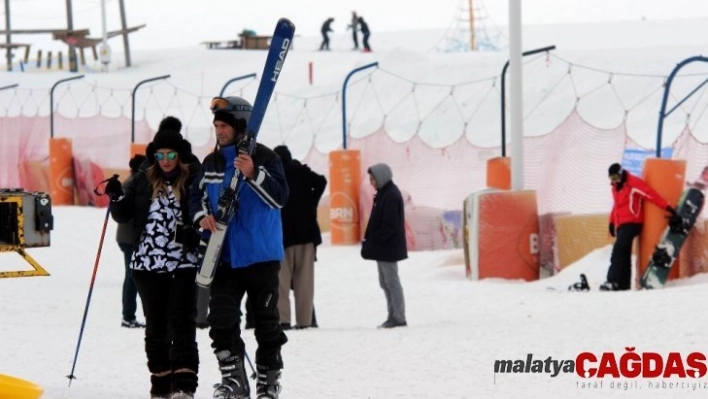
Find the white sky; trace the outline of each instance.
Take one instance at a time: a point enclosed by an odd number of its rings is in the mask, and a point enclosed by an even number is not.
[[[132,36],[132,49],[147,49],[181,47],[207,40],[221,40],[232,39],[246,27],[262,34],[269,34],[276,18],[287,17],[296,23],[298,35],[318,35],[322,21],[331,16],[335,18],[334,33],[344,33],[353,9],[368,20],[372,32],[445,28],[455,25],[457,19],[468,0],[386,0],[383,8],[380,0],[268,0],[249,2],[229,0],[182,1],[166,0],[125,0],[128,26],[147,24],[146,28]],[[695,0],[594,0],[535,0],[523,2],[523,22],[529,24],[568,23],[617,20],[696,18],[708,16],[708,4]],[[13,29],[46,28],[63,28],[67,26],[66,2],[54,0],[14,0],[10,2]],[[89,28],[93,37],[100,37],[102,32],[100,0],[73,0],[74,29]],[[485,18],[485,23],[502,26],[506,24],[508,9],[507,0],[474,0],[474,6],[480,18]],[[120,29],[119,0],[106,0],[107,30]],[[46,34],[34,37],[18,36],[14,41],[38,43],[47,51],[53,47]],[[4,28],[4,1],[0,7],[3,13],[0,25]],[[111,39],[110,46],[117,46],[120,39]]]

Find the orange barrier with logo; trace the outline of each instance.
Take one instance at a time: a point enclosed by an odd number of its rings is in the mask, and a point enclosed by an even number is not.
[[[359,215],[359,192],[361,176],[361,156],[359,150],[339,150],[330,152],[329,157],[330,218],[331,240],[332,245],[352,245],[360,242]]]
[[[130,158],[132,158],[136,155],[146,155],[146,152],[147,144],[139,143],[133,143],[131,144],[130,153]]]
[[[649,158],[645,160],[643,171],[643,178],[647,184],[659,193],[671,206],[675,207],[685,187],[685,178],[686,162],[682,160],[675,160],[655,158]],[[644,200],[645,206],[645,217],[642,232],[639,238],[638,255],[638,276],[642,275],[664,230],[667,226],[667,212]],[[677,259],[674,267],[670,271],[668,279],[676,279],[679,275],[679,260]]]
[[[488,160],[487,163],[487,168],[486,183],[487,187],[505,190],[509,190],[511,187],[511,157],[496,157]]]
[[[74,182],[73,159],[73,153],[71,140],[67,138],[51,138],[49,144],[49,154],[50,158],[49,169],[49,181],[52,203],[56,205],[74,205]]]
[[[469,233],[468,250],[469,255],[468,277],[474,280],[488,278],[522,279],[528,281],[538,280],[540,271],[539,254],[539,221],[535,191],[526,190],[522,191],[488,191],[473,194],[472,204],[468,204],[467,208],[472,220]]]

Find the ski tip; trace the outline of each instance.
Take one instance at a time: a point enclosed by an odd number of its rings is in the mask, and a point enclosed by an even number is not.
[[[295,30],[295,24],[289,19],[284,17],[279,19],[277,25],[280,27],[287,27],[293,29],[291,30]]]

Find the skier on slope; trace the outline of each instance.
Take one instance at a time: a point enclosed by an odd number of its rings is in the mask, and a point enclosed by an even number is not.
[[[252,156],[239,151],[239,144],[245,136],[247,124],[252,112],[252,105],[240,97],[217,98],[212,99],[211,109],[213,113],[217,144],[215,150],[205,157],[203,164],[204,172],[195,183],[196,188],[190,192],[190,208],[195,224],[204,231],[216,231],[216,221],[214,215],[217,211],[219,198],[229,186],[230,181],[237,168],[245,178],[239,194],[239,210],[229,224],[221,255],[211,287],[211,296],[208,320],[212,342],[223,380],[215,386],[214,398],[229,399],[250,398],[250,389],[244,366],[245,347],[240,328],[241,302],[245,293],[250,298],[255,325],[255,335],[258,346],[256,353],[258,399],[277,399],[281,389],[279,381],[283,364],[280,347],[288,341],[279,324],[278,301],[280,263],[284,256],[280,210],[285,204],[289,193],[281,160],[272,150],[258,143]]]
[[[620,164],[614,163],[609,168],[608,173],[611,184],[611,191],[613,199],[613,207],[609,217],[609,232],[611,236],[616,238],[612,252],[610,265],[607,276],[607,281],[600,286],[600,290],[606,291],[629,290],[631,286],[631,280],[632,270],[631,257],[633,240],[641,231],[644,220],[644,199],[648,200],[661,208],[669,212],[673,217],[677,217],[676,211],[667,201],[645,182],[640,178],[623,169]]]

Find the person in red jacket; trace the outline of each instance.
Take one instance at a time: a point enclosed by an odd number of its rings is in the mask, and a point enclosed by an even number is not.
[[[607,276],[607,280],[599,289],[606,291],[629,290],[631,286],[631,280],[632,268],[631,259],[633,240],[641,231],[644,220],[644,200],[647,200],[675,216],[676,212],[672,206],[643,180],[623,169],[620,164],[614,163],[609,168],[608,172],[611,183],[611,190],[613,198],[613,205],[609,221],[609,234],[616,239],[612,250],[611,261]]]

